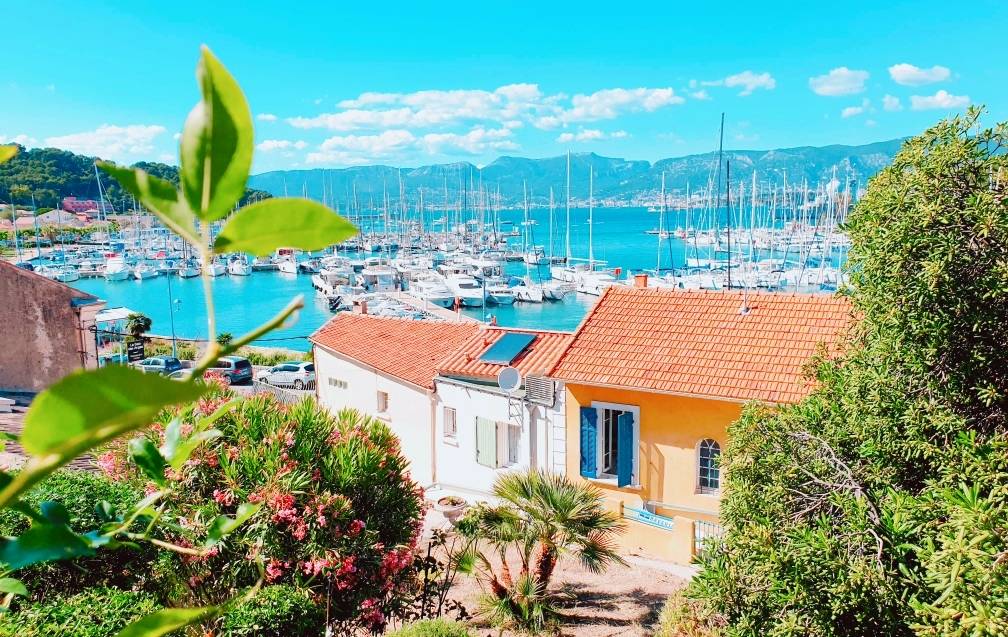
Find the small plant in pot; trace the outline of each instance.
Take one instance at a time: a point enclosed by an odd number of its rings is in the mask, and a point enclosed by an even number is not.
[[[468,506],[465,500],[457,496],[450,495],[439,498],[435,505],[435,509],[441,513],[448,521],[454,525],[463,514]]]

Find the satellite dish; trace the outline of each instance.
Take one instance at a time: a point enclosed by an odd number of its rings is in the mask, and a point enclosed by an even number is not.
[[[497,379],[500,389],[508,393],[513,392],[519,388],[521,384],[521,375],[519,371],[512,367],[508,366],[503,368],[498,374]]]

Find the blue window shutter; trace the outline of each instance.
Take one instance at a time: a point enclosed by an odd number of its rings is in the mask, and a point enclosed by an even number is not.
[[[629,412],[622,412],[617,419],[617,443],[618,447],[617,462],[617,486],[622,487],[632,484],[633,480],[633,462],[637,451],[634,447],[634,415]]]
[[[591,407],[580,407],[580,472],[583,477],[590,478],[597,478],[597,411]]]

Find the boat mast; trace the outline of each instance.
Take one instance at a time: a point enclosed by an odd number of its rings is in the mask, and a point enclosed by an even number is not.
[[[660,276],[661,272],[661,252],[664,227],[664,220],[666,199],[665,190],[665,172],[663,169],[661,179],[661,197],[659,215],[656,267],[656,276]]]
[[[566,177],[566,214],[565,237],[565,251],[566,259],[565,263],[569,266],[572,257],[570,236],[571,226],[570,206],[571,188],[571,157],[569,149],[567,154]]]
[[[550,187],[549,212],[549,261],[551,265],[554,260],[554,199],[553,186]]]
[[[594,270],[593,243],[593,165],[590,164],[589,177],[589,204],[588,225],[589,237],[588,235],[589,250],[588,254],[589,266],[589,270]]]

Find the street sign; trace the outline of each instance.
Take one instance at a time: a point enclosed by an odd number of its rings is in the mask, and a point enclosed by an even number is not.
[[[131,363],[139,361],[144,359],[144,344],[142,340],[137,340],[133,341],[130,341],[126,343],[127,349],[128,361]]]

